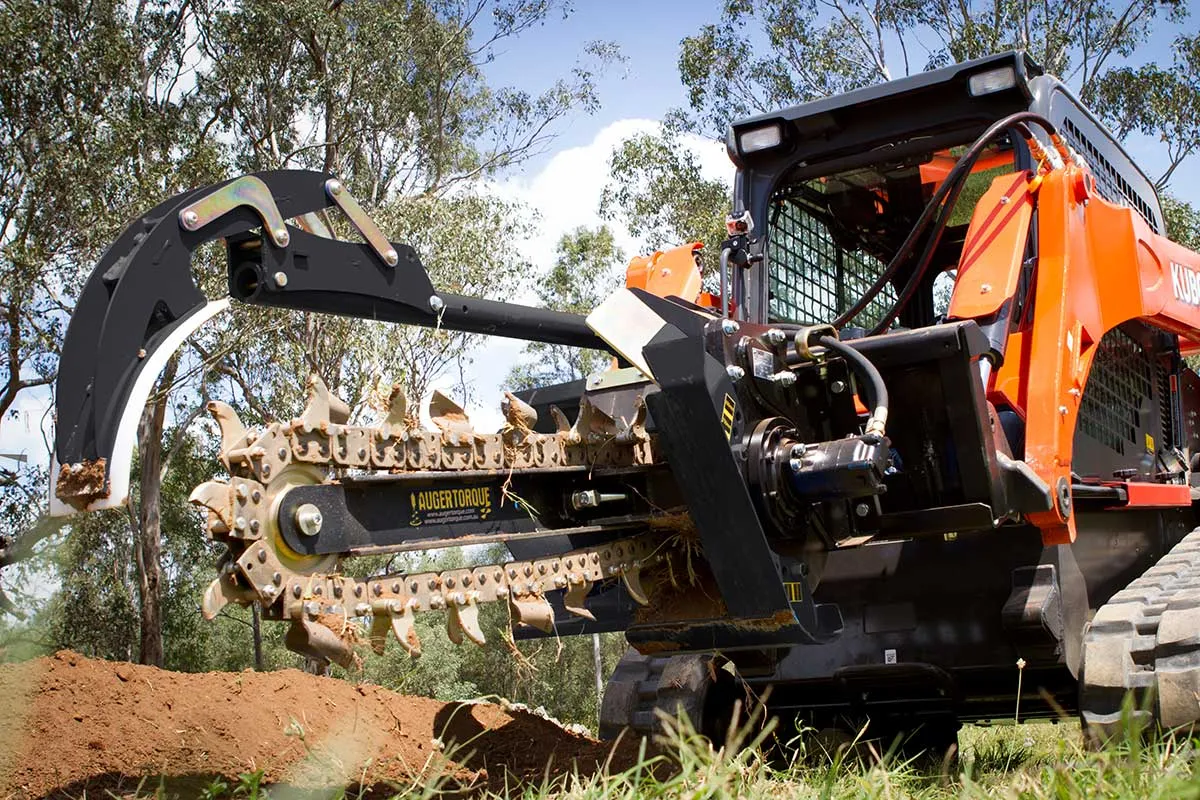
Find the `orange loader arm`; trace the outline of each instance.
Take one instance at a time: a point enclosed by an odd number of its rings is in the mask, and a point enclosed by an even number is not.
[[[998,176],[978,204],[970,224],[949,309],[950,318],[990,322],[1016,297],[1034,208],[1038,209],[1037,256],[1033,285],[1024,306],[1033,306],[1008,336],[1003,357],[992,369],[987,388],[990,401],[1006,404],[1025,416],[1025,461],[1054,491],[1054,508],[1031,516],[1047,544],[1069,543],[1076,537],[1070,495],[1073,440],[1083,392],[1102,335],[1134,318],[1179,336],[1182,351],[1200,347],[1200,256],[1155,233],[1134,210],[1115,205],[1096,194],[1094,178],[1085,166],[1069,163],[1043,173]],[[1189,504],[1187,487],[1179,486],[1178,505]]]

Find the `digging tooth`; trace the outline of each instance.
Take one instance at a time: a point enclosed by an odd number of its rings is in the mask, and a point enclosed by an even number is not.
[[[232,451],[246,446],[248,437],[248,431],[232,407],[222,401],[209,401],[206,405],[206,409],[219,426],[221,436],[220,459],[226,470],[230,468],[228,454]]]
[[[369,633],[369,640],[371,648],[377,655],[384,655],[387,637],[387,635],[392,626],[391,618],[383,614],[378,614],[372,617],[371,627]]]
[[[646,438],[645,425],[647,414],[647,409],[644,396],[638,396],[635,405],[635,414],[624,430],[617,435],[617,441],[623,443],[633,443]]]
[[[585,600],[592,587],[593,583],[584,579],[576,583],[571,583],[568,589],[564,591],[563,598],[565,609],[572,614],[595,622],[595,616],[585,606]]]
[[[572,429],[571,423],[561,409],[555,405],[551,405],[549,410],[553,421],[555,424],[556,432],[562,434],[569,434]]]
[[[308,380],[308,402],[300,420],[308,430],[320,430],[322,423],[347,424],[349,417],[349,406],[342,400],[331,393],[326,385],[319,375],[312,373]]]
[[[531,594],[522,596],[509,595],[509,601],[510,609],[519,623],[548,633],[552,632],[554,623],[553,608],[544,596]]]
[[[579,415],[571,432],[573,441],[591,442],[599,438],[611,438],[617,434],[616,424],[612,417],[598,408],[584,395],[580,401]]]
[[[285,636],[285,645],[288,649],[314,659],[323,665],[332,662],[348,669],[354,664],[354,654],[351,646],[329,628],[319,623],[302,617],[293,622]]]
[[[222,608],[231,602],[242,602],[245,598],[245,593],[236,587],[228,575],[221,575],[208,586],[201,600],[201,611],[204,619],[211,620],[215,618]]]
[[[452,399],[438,390],[434,390],[430,397],[428,411],[430,419],[441,432],[444,437],[474,438],[476,434],[464,409]]]
[[[450,640],[457,645],[462,643],[464,636],[479,645],[484,645],[486,641],[479,622],[479,609],[476,599],[476,593],[472,592],[460,597],[452,598],[448,606],[447,633]]]
[[[392,388],[387,401],[387,415],[383,425],[403,428],[406,424],[406,418],[408,411],[408,404],[407,397],[401,384],[395,383]]]
[[[648,606],[649,600],[642,586],[640,578],[640,569],[636,567],[628,567],[622,571],[621,578],[628,593],[635,602],[642,606]]]
[[[208,529],[211,534],[223,534],[228,533],[232,530],[234,523],[234,510],[230,484],[217,480],[201,483],[193,490],[188,499],[190,503],[204,507],[209,511]]]
[[[531,430],[535,427],[538,417],[537,413],[532,407],[510,392],[504,391],[504,398],[501,403],[501,409],[507,423],[513,427],[527,430]]]
[[[421,643],[414,626],[414,616],[410,607],[405,606],[400,612],[391,616],[391,627],[401,647],[413,658],[418,658],[422,655]]]

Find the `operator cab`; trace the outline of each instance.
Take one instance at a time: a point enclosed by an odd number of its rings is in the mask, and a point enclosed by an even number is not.
[[[1163,231],[1162,211],[1152,186],[1115,141],[1063,85],[1022,54],[1013,51],[735,122],[727,135],[727,150],[736,167],[733,217],[750,228],[742,239],[745,255],[729,261],[732,308],[737,319],[762,324],[833,325],[881,370],[890,393],[889,426],[894,455],[880,506],[880,531],[904,536],[990,527],[1010,514],[1049,500],[1044,486],[1032,486],[1010,466],[1024,455],[1024,412],[989,383],[993,368],[1003,363],[1005,343],[1032,320],[1033,297],[1026,295],[1037,266],[1037,218],[1034,210],[1019,293],[990,319],[958,323],[947,317],[957,271],[975,206],[997,177],[1037,168],[1026,139],[1013,130],[991,139],[973,158],[968,175],[940,207],[933,201],[960,160],[989,127],[1012,114],[1031,110],[1050,120],[1073,148],[1088,160],[1104,198],[1135,208],[1155,231]],[[1133,444],[1150,432],[1167,450],[1179,445],[1167,415],[1138,415],[1138,409],[1117,409],[1116,414],[1137,424],[1114,424],[1113,403],[1096,393],[1084,403],[1075,451],[1083,462],[1120,469],[1154,469]],[[1108,335],[1136,342],[1144,350],[1147,392],[1170,357],[1131,323]],[[801,435],[815,442],[839,435],[813,418],[793,420]],[[1105,352],[1127,353],[1124,347],[1102,347],[1093,376],[1106,376]],[[1032,134],[1047,146],[1046,135],[1035,127]],[[1156,396],[1152,408],[1170,408]]]

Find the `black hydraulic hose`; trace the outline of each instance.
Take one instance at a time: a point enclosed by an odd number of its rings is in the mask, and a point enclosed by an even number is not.
[[[1022,111],[1010,115],[994,123],[977,139],[957,162],[925,207],[914,226],[884,270],[876,280],[850,308],[831,323],[835,327],[840,328],[853,319],[888,285],[911,253],[914,246],[935,213],[953,189],[963,182],[986,145],[1009,127],[1016,127],[1027,138],[1032,135],[1024,122],[1031,122],[1041,127],[1051,136],[1058,134],[1055,126],[1043,116],[1034,112]]]
[[[948,195],[912,273],[893,304],[869,331],[867,335],[877,335],[886,331],[901,311],[911,300],[921,282],[945,231],[946,225],[959,195],[967,183],[964,179],[958,183]]]
[[[866,433],[883,436],[887,420],[889,399],[886,385],[880,373],[870,360],[855,349],[832,336],[823,336],[818,339],[819,344],[843,357],[863,383],[867,398],[867,405],[873,410],[866,426]]]
[[[973,165],[989,142],[1004,132],[1006,123],[1017,129],[1025,138],[1032,138],[1032,133],[1022,121],[1007,121],[1024,114],[1044,119],[1032,112],[1021,112],[998,122],[985,131],[959,160],[943,185],[954,181],[954,186],[946,198],[927,243],[911,274],[896,301],[870,331],[868,335],[884,333],[914,295],[930,265],[958,198],[966,184],[966,179]],[[1045,120],[1044,127],[1052,137],[1056,132],[1052,124]]]

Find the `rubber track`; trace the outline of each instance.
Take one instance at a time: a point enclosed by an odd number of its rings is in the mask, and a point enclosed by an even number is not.
[[[672,717],[685,713],[696,730],[701,731],[705,701],[712,682],[709,669],[710,655],[687,655],[668,657],[645,656],[630,648],[620,660],[607,684],[600,711],[599,734],[602,739],[615,739],[626,727],[640,736],[652,736],[662,731],[660,712]]]
[[[1134,702],[1130,726],[1138,728],[1154,724],[1170,730],[1200,721],[1200,528],[1192,531],[1151,568],[1119,592],[1097,611],[1085,634],[1083,645],[1083,669],[1080,682],[1080,707],[1085,729],[1092,742],[1101,743],[1123,735],[1122,706],[1127,692],[1133,692]]]

